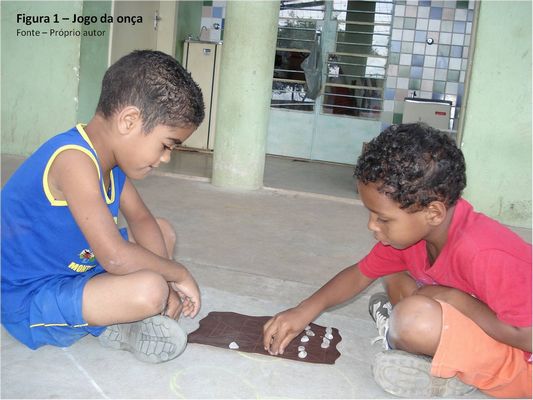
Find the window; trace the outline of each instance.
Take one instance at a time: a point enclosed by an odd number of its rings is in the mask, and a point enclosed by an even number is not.
[[[309,111],[314,109],[315,101],[306,98],[305,77],[300,65],[309,54],[315,36],[322,26],[326,29],[334,30],[335,40],[330,43],[323,41],[322,52],[325,56],[323,62],[323,96],[319,97],[324,113],[379,119],[383,106],[383,94],[392,20],[393,0],[364,1],[342,0],[313,1],[308,0],[281,1],[275,68],[271,106]]]
[[[334,1],[333,15],[337,20],[337,36],[334,51],[327,54],[327,76],[325,85],[323,105],[323,112],[379,119],[383,106],[383,91],[386,74],[386,68],[391,27],[393,5],[392,0],[368,1]]]
[[[305,87],[305,76],[300,64],[308,57],[320,23],[324,18],[325,6],[323,1],[295,0],[280,1],[280,12],[279,16],[277,46],[275,60],[271,105],[273,107],[286,108],[313,112],[315,101],[307,98]]]

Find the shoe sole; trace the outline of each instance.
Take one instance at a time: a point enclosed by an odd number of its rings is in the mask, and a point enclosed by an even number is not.
[[[99,341],[103,346],[118,350],[124,350],[132,352],[136,358],[144,362],[153,363],[159,363],[171,360],[179,356],[185,349],[187,342],[187,335],[175,320],[159,315],[157,315],[134,323],[111,325],[99,336]]]
[[[411,398],[448,397],[456,397],[468,394],[476,390],[475,387],[465,384],[457,378],[441,378],[435,377],[430,374],[431,366],[431,359],[427,357],[415,355],[401,351],[395,350],[390,350],[377,354],[372,365],[372,371],[376,382],[387,392],[400,397]]]

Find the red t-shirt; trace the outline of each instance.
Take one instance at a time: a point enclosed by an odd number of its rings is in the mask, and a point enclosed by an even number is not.
[[[364,259],[359,262],[359,267],[362,273],[371,278],[375,278],[402,271],[408,271],[413,278],[425,285],[436,284],[456,288],[472,295],[485,303],[495,312],[498,319],[513,326],[528,327],[532,325],[532,247],[513,232],[499,223],[483,214],[475,212],[470,204],[465,199],[460,199],[455,208],[446,243],[433,265],[429,264],[425,241],[421,241],[406,249],[400,250],[378,243]]]

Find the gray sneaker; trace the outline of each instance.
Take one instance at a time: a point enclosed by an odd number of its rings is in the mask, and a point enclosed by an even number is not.
[[[99,337],[99,341],[103,346],[119,350],[126,350],[132,352],[136,358],[142,361],[152,363],[161,363],[175,358],[183,352],[187,343],[187,335],[175,320],[161,315],[157,315],[138,322],[112,325],[108,327]]]
[[[387,295],[385,293],[382,292],[372,295],[369,301],[369,312],[376,324],[378,332],[378,336],[372,340],[371,345],[382,340],[384,349],[388,350],[390,347],[387,340],[387,334],[389,326],[389,318],[392,311],[392,306]]]
[[[406,352],[398,350],[389,350],[377,354],[372,365],[372,371],[376,382],[387,392],[400,397],[411,398],[452,397],[462,396],[474,392],[476,388],[464,383],[456,377],[446,379],[432,376],[430,373],[432,359],[426,356],[416,355]]]

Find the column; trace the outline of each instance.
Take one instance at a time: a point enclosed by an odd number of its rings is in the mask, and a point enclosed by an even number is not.
[[[216,186],[251,190],[261,188],[263,184],[266,138],[268,127],[273,72],[277,33],[277,24],[279,12],[279,1],[227,1],[220,78],[215,140],[214,147],[212,183]]]

